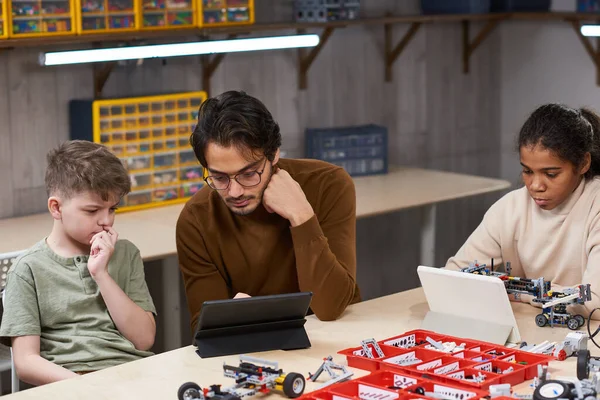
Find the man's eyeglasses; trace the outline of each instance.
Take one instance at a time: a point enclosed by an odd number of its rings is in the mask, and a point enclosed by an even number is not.
[[[233,175],[233,177],[242,187],[250,187],[257,186],[261,181],[261,177],[264,172],[268,158],[266,158],[261,172],[256,170],[243,172]],[[210,175],[204,178],[205,182],[213,189],[218,190],[224,190],[228,189],[231,183],[231,176],[224,174],[220,174],[218,175]]]

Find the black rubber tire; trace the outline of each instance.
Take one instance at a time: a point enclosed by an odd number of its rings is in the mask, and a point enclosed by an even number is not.
[[[582,315],[578,314],[572,317],[578,321],[579,325],[579,327],[583,326],[585,323],[585,319]]]
[[[556,380],[548,380],[537,386],[533,394],[533,400],[555,400],[561,398],[566,399],[571,397],[571,388],[564,382]],[[547,395],[552,390],[554,393],[554,395]]]
[[[577,353],[577,377],[579,380],[588,379],[589,377],[589,370],[590,350],[579,350]]]
[[[186,382],[179,387],[178,392],[178,399],[181,400],[200,399],[204,396],[201,396],[201,389],[199,385],[193,382]],[[192,395],[194,397],[188,397]]]
[[[547,325],[548,324],[548,320],[546,316],[543,314],[537,314],[535,318],[536,325],[539,327],[543,327]]]
[[[576,318],[572,317],[570,318],[568,318],[566,322],[567,326],[570,330],[577,330],[580,326],[579,322]]]
[[[288,373],[284,379],[283,385],[283,393],[289,398],[296,398],[300,396],[304,393],[305,386],[305,379],[303,375],[297,373],[291,372],[293,373]]]
[[[422,387],[420,386],[414,389],[414,393],[421,395],[425,395],[425,389]]]

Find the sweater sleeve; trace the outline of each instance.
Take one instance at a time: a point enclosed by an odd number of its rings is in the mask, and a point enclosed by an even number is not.
[[[356,198],[353,180],[343,169],[336,169],[322,187],[318,215],[315,215],[304,224],[291,228],[300,291],[313,291],[311,307],[317,317],[322,320],[336,320],[357,295],[356,276]]]
[[[179,265],[182,274],[191,321],[191,328],[193,333],[197,326],[197,321],[204,301],[225,299],[229,298],[229,291],[227,283],[216,267],[211,261],[204,239],[199,229],[200,224],[191,210],[185,206],[177,222],[176,231],[176,242]]]
[[[502,209],[505,202],[504,199],[499,199],[486,213],[482,221],[455,255],[448,260],[445,266],[446,269],[459,270],[469,266],[469,264],[475,261],[488,264],[493,258],[495,266],[502,263],[502,257],[500,235],[502,220]]]
[[[600,221],[600,212],[592,222],[586,244],[586,250],[588,253],[587,264],[583,273],[582,284],[590,284],[592,300],[587,302],[583,305],[578,305],[570,307],[571,312],[582,314],[586,319],[593,309],[600,307]],[[594,313],[594,319],[600,319],[600,310]]]

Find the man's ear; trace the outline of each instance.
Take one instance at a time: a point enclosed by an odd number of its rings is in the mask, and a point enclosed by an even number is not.
[[[272,166],[275,166],[279,160],[280,158],[280,149],[277,149],[277,150],[274,157],[273,161],[271,162]]]
[[[50,196],[48,200],[48,209],[50,213],[55,220],[61,220],[62,218],[62,211],[61,213],[62,205],[62,200],[58,197],[54,196]]]

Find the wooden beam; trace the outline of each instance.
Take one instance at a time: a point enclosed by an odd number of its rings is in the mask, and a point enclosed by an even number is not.
[[[94,64],[93,70],[94,78],[94,98],[98,99],[102,98],[102,92],[105,85],[108,79],[116,64],[116,62],[109,62],[102,64]]]
[[[576,33],[595,66],[596,70],[597,80],[597,85],[600,86],[600,41],[598,38],[596,44],[597,45],[595,50],[594,47],[590,39],[581,33],[581,22],[574,20],[570,20],[571,25]]]
[[[298,49],[298,79],[299,89],[303,90],[308,87],[307,74],[310,67],[332,34],[335,28],[331,27],[326,27],[322,33],[318,45],[312,48],[310,52],[306,55],[306,51],[303,47]],[[305,30],[299,30],[298,33],[303,34]]]
[[[597,86],[600,86],[600,38],[596,37],[596,55],[595,59],[596,73],[596,80]]]
[[[220,53],[213,56],[208,55],[202,56],[203,74],[203,89],[210,97],[211,81],[212,76],[222,61],[226,54],[227,53]],[[236,38],[238,34],[229,34],[227,40],[230,40]]]
[[[470,67],[470,58],[474,52],[490,34],[502,19],[493,19],[486,22],[486,24],[477,35],[471,43],[470,37],[470,21],[466,20],[462,21],[463,35],[463,73],[469,73]],[[504,19],[508,17],[505,16]]]
[[[393,78],[393,66],[396,60],[407,46],[418,31],[422,23],[420,22],[413,22],[407,32],[403,36],[399,43],[392,49],[393,35],[393,28],[392,24],[384,24],[385,36],[385,82],[391,82]]]

